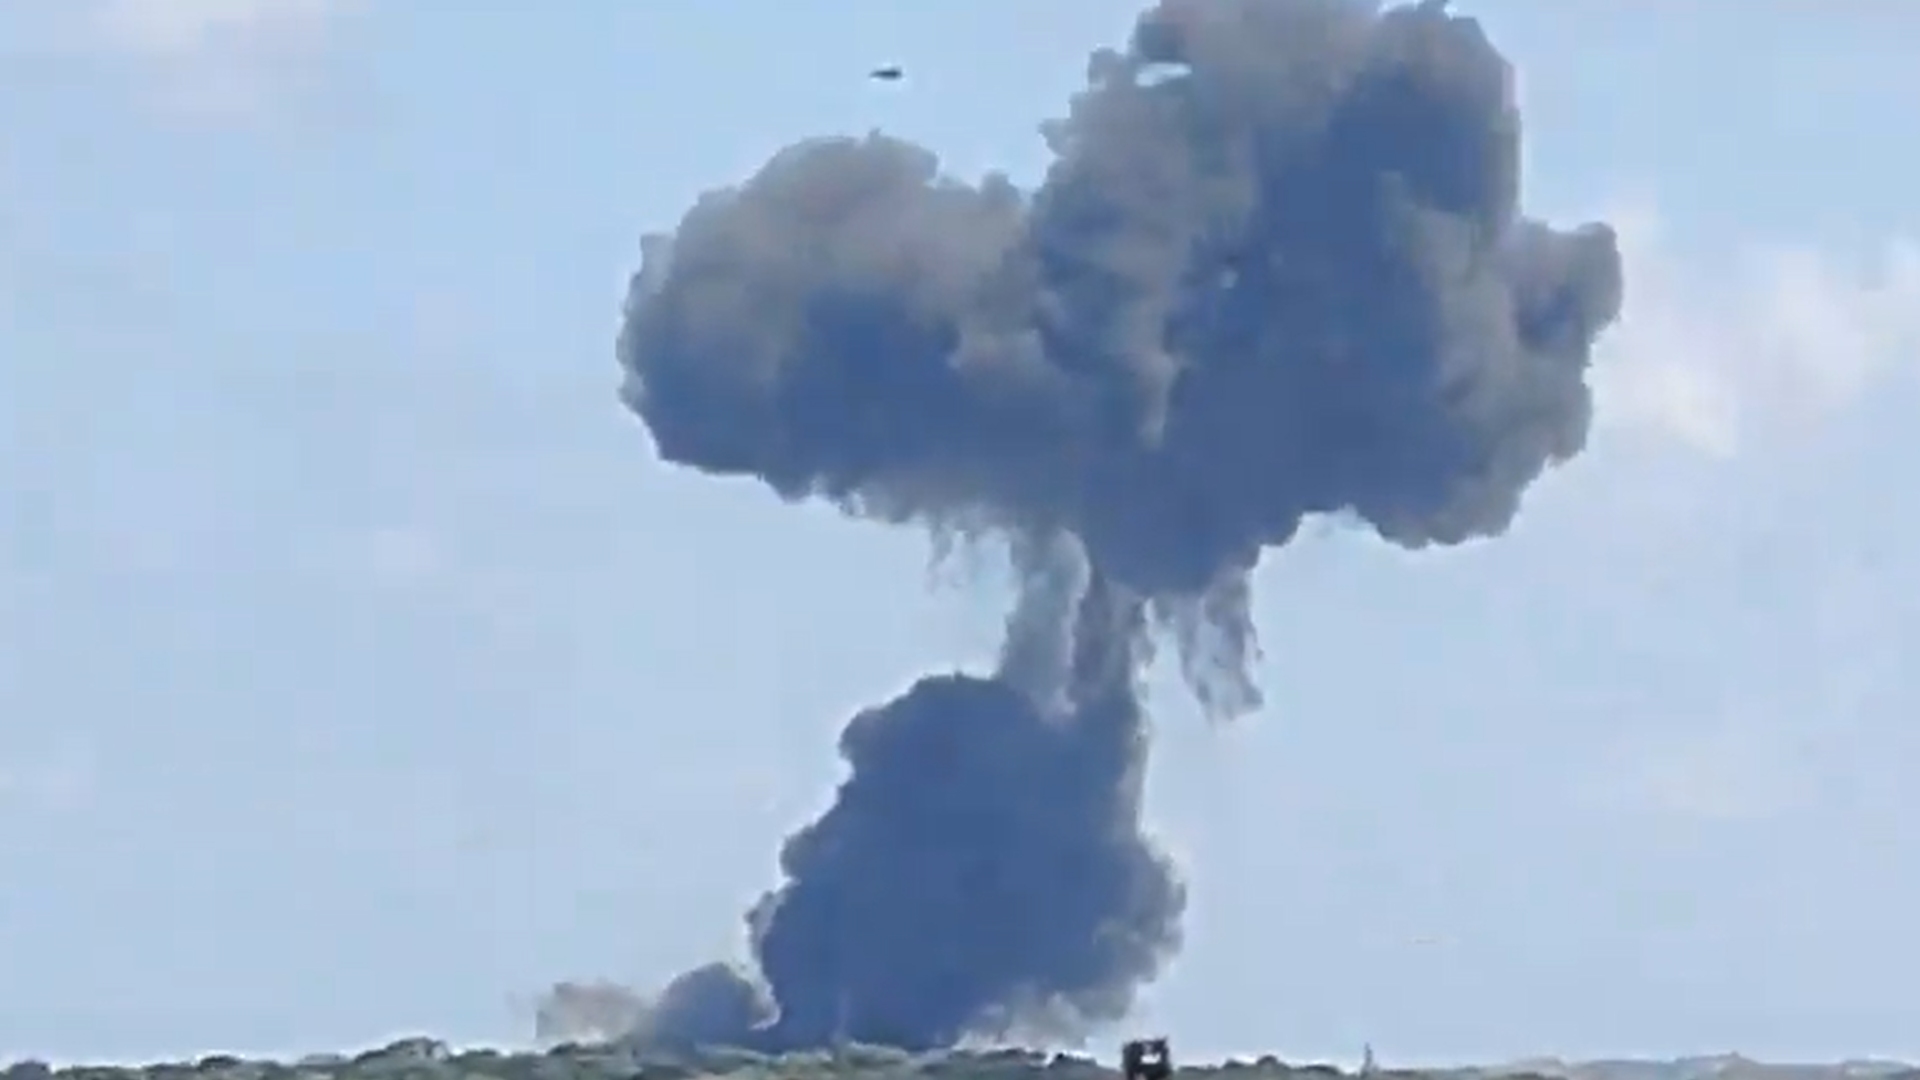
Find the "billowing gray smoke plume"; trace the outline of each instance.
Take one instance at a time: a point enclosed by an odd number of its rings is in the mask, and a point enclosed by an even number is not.
[[[1520,135],[1509,67],[1475,24],[1433,3],[1387,11],[1357,0],[1166,0],[1140,18],[1126,50],[1097,52],[1067,116],[1045,129],[1055,160],[1037,191],[943,178],[932,153],[889,137],[811,140],[786,149],[740,187],[706,195],[668,236],[648,240],[619,345],[628,401],[668,461],[714,474],[757,478],[788,499],[826,498],[854,515],[1009,541],[1023,588],[995,677],[935,676],[850,724],[841,744],[851,772],[830,812],[789,840],[781,860],[786,882],[751,914],[757,979],[717,965],[685,976],[641,1023],[640,1038],[786,1048],[845,1038],[913,1047],[943,1046],[985,1025],[1050,1021],[1066,1026],[1118,1017],[1177,944],[1183,890],[1139,828],[1145,734],[1135,684],[1148,618],[1170,633],[1201,703],[1218,716],[1256,708],[1248,579],[1264,548],[1286,544],[1308,514],[1342,514],[1409,548],[1500,534],[1543,469],[1582,450],[1590,422],[1590,347],[1623,303],[1621,259],[1607,226],[1561,232],[1519,214]]]

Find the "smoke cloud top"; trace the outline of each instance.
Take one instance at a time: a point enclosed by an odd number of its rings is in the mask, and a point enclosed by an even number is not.
[[[1599,223],[1564,232],[1520,214],[1520,131],[1509,67],[1475,22],[1432,2],[1392,10],[1357,0],[1166,0],[1140,16],[1128,46],[1092,54],[1086,87],[1045,131],[1054,161],[1036,190],[945,177],[931,152],[886,136],[814,139],[786,148],[740,186],[706,194],[669,235],[648,238],[618,346],[626,399],[667,461],[718,476],[754,477],[788,500],[827,499],[854,515],[1009,543],[1021,587],[994,675],[936,675],[850,722],[840,745],[851,771],[830,811],[786,843],[782,884],[750,913],[755,968],[712,967],[683,976],[636,1024],[637,1039],[797,1049],[841,1038],[927,1049],[1010,1024],[1070,1033],[1122,1015],[1177,948],[1184,892],[1170,864],[1142,833],[1139,798],[1148,738],[1136,683],[1151,628],[1169,633],[1200,703],[1223,718],[1258,708],[1249,578],[1264,550],[1286,544],[1309,514],[1342,514],[1409,548],[1501,534],[1534,479],[1583,449],[1593,409],[1587,377],[1593,341],[1620,314],[1624,285],[1614,233]]]

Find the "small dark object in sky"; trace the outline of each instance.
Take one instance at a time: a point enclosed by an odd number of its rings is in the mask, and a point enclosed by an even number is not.
[[[903,69],[897,65],[889,65],[873,69],[870,73],[870,78],[879,81],[900,81],[904,75]]]
[[[1122,1046],[1122,1067],[1125,1080],[1169,1080],[1174,1070],[1171,1060],[1167,1037],[1131,1040]]]

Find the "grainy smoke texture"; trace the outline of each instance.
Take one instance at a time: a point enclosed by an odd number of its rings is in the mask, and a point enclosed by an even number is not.
[[[539,1003],[535,1015],[535,1037],[543,1041],[560,1042],[587,1042],[611,1040],[636,1029],[648,1015],[648,1003],[628,988],[612,982],[569,982],[554,985]]]
[[[1248,580],[1264,549],[1286,544],[1309,514],[1341,514],[1406,547],[1459,543],[1504,532],[1536,477],[1583,449],[1593,406],[1586,378],[1594,339],[1620,312],[1624,285],[1614,234],[1602,224],[1562,232],[1520,214],[1520,133],[1509,67],[1475,22],[1432,2],[1390,10],[1355,0],[1166,0],[1140,17],[1126,49],[1097,51],[1065,117],[1044,127],[1054,161],[1036,190],[944,177],[932,152],[889,137],[815,139],[786,148],[743,184],[703,196],[671,234],[648,239],[618,346],[626,398],[667,461],[718,476],[754,477],[788,500],[825,499],[858,516],[1009,542],[1021,589],[995,676],[937,675],[851,722],[841,741],[851,771],[830,811],[790,839],[781,858],[786,881],[750,915],[757,972],[705,968],[665,994],[636,1034],[650,1042],[709,1041],[788,1049],[845,1038],[917,1048],[940,1047],[988,1026],[1048,1022],[1064,1032],[1120,1016],[1178,945],[1183,889],[1140,829],[1140,788],[1146,737],[1135,683],[1150,623],[1171,636],[1198,700],[1218,717],[1258,708]]]

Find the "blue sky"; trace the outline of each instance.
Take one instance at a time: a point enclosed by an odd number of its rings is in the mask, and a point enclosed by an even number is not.
[[[639,237],[797,136],[882,126],[930,143],[959,174],[1043,166],[1034,124],[1062,107],[1092,47],[1119,39],[1133,12],[1102,0],[863,0],[839,14],[766,0],[690,4],[438,5],[339,0],[0,0],[0,870],[0,1056],[99,1059],[357,1046],[405,1033],[513,1043],[531,1031],[524,1001],[556,978],[606,976],[644,985],[739,946],[738,912],[771,880],[776,842],[830,794],[838,724],[931,668],[989,660],[1005,594],[990,585],[929,587],[925,540],[661,468],[616,398],[612,338]],[[1151,813],[1193,883],[1189,947],[1139,1017],[1189,1050],[1351,1058],[1370,1039],[1385,1060],[1729,1051],[1784,1058],[1920,1054],[1913,916],[1920,903],[1920,683],[1901,663],[1920,629],[1920,490],[1910,487],[1920,278],[1907,121],[1920,94],[1909,16],[1892,4],[1469,3],[1521,70],[1532,206],[1556,219],[1604,213],[1621,223],[1629,261],[1629,317],[1606,341],[1600,428],[1586,457],[1541,484],[1511,536],[1470,550],[1412,555],[1329,527],[1270,561],[1258,585],[1269,710],[1235,730],[1210,730],[1164,678]],[[878,88],[862,72],[897,59],[912,81]]]

